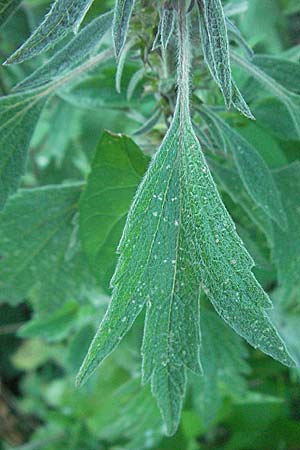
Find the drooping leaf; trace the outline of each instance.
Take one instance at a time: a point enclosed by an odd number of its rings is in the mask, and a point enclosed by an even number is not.
[[[221,201],[186,113],[181,111],[178,106],[171,126],[137,193],[129,214],[119,249],[120,257],[112,282],[113,292],[111,304],[100,326],[79,374],[78,381],[83,382],[100,363],[116,346],[130,328],[143,307],[147,305],[143,346],[143,372],[144,382],[151,378],[153,393],[157,398],[169,435],[175,431],[178,423],[186,383],[185,366],[199,373],[199,333],[198,288],[200,284],[222,318],[251,344],[286,364],[293,364],[283,344],[264,310],[271,307],[270,301],[251,273],[253,262],[236,233],[234,225]]]
[[[156,398],[169,436],[175,433],[179,422],[186,385],[186,368],[196,373],[201,372],[200,355],[200,335],[199,296],[201,287],[220,316],[239,334],[251,344],[287,365],[294,364],[266,311],[272,304],[252,273],[253,261],[236,232],[234,224],[220,198],[192,126],[189,107],[189,51],[186,4],[178,3],[179,45],[179,85],[177,103],[170,127],[137,192],[129,212],[118,251],[120,255],[111,284],[113,289],[111,301],[78,374],[77,383],[81,385],[96,368],[119,344],[145,306],[146,311],[142,350],[143,362],[143,382],[151,381],[152,392]]]
[[[126,41],[127,33],[129,24],[135,3],[135,0],[116,0],[115,3],[114,14],[113,35],[115,52],[118,59],[124,46]]]
[[[254,202],[264,210],[266,214],[284,228],[286,224],[286,218],[280,194],[272,174],[265,162],[255,148],[244,138],[217,115],[207,111],[205,112],[214,117],[214,120],[218,122],[221,129],[227,141],[239,173],[242,180],[248,193]]]
[[[83,185],[77,184],[76,185],[54,186],[42,188],[23,190],[10,199],[0,217],[0,252],[1,256],[0,269],[0,300],[16,304],[24,299],[31,292],[37,297],[42,309],[44,304],[48,313],[62,304],[66,300],[83,298],[86,288],[84,283],[91,283],[92,278],[87,271],[85,260],[80,248],[72,244],[74,214],[76,213],[77,203]]]
[[[111,26],[113,16],[112,11],[95,19],[81,30],[69,43],[58,52],[45,64],[40,67],[17,85],[15,90],[25,90],[35,88],[54,81],[64,76],[74,69],[82,63],[95,55],[101,43],[102,38]]]
[[[203,50],[205,59],[212,76],[222,91],[227,108],[230,107],[232,99],[232,86],[230,62],[229,45],[224,13],[221,1],[219,0],[198,0],[199,13],[200,29]]]
[[[18,8],[22,0],[1,0],[0,3],[0,28],[9,18]]]
[[[0,98],[0,191],[0,208],[3,208],[7,198],[15,192],[19,185],[21,175],[23,175],[25,169],[27,149],[41,112],[45,104],[47,97],[43,95],[42,91],[36,91],[27,93],[7,96]]]
[[[63,38],[71,31],[77,32],[79,27],[93,0],[54,0],[50,10],[45,17],[43,21],[27,40],[7,59],[6,64],[20,63],[41,53],[53,46]]]
[[[116,251],[126,219],[127,214],[135,192],[147,167],[149,160],[134,143],[131,139],[125,136],[115,135],[104,132],[96,150],[87,184],[80,200],[80,232],[84,249],[92,269],[96,275],[102,287],[107,290],[117,262]]]
[[[201,357],[203,369],[203,374],[201,377],[197,376],[192,376],[192,387],[193,403],[196,410],[207,425],[211,424],[215,418],[221,405],[222,395],[222,391],[226,390],[233,396],[238,397],[243,395],[246,390],[246,385],[244,377],[249,371],[249,367],[245,361],[247,355],[247,351],[240,338],[234,333],[213,313],[203,308],[201,315],[201,328],[202,332]]]

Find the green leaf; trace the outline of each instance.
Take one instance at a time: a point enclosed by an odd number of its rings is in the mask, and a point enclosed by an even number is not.
[[[173,122],[156,157],[153,161],[139,189],[129,214],[119,249],[120,257],[112,283],[114,288],[111,304],[93,342],[79,374],[78,381],[83,382],[97,366],[116,346],[129,329],[145,304],[147,305],[143,347],[143,371],[144,381],[152,378],[152,389],[156,397],[170,433],[175,431],[178,421],[186,382],[184,366],[199,372],[199,335],[198,286],[201,285],[218,312],[233,328],[251,344],[286,364],[293,364],[283,344],[263,309],[271,306],[269,299],[258,284],[250,270],[253,262],[236,233],[235,228],[219,197],[198,143],[187,117],[181,118],[178,108]]]
[[[52,5],[50,10],[45,17],[43,21],[27,40],[8,58],[5,64],[20,63],[45,51],[52,47],[63,38],[71,31],[77,32],[79,27],[93,0],[55,0]]]
[[[222,396],[222,392],[225,388],[232,396],[238,397],[243,395],[246,390],[246,385],[244,377],[249,371],[249,367],[245,361],[247,354],[246,348],[240,338],[234,333],[213,313],[203,308],[201,316],[201,328],[202,332],[201,357],[203,369],[203,374],[201,377],[197,376],[192,376],[192,385],[193,403],[196,409],[207,425],[210,425],[215,419],[221,404]]]
[[[53,57],[45,64],[40,67],[18,84],[15,88],[17,91],[35,88],[54,81],[65,76],[85,61],[94,56],[97,52],[101,43],[101,40],[111,26],[113,15],[111,11],[106,14],[102,15],[94,20],[86,26],[65,46],[59,51],[55,53]]]
[[[296,134],[297,138],[300,138],[300,96],[294,93],[289,91],[284,85],[282,85],[277,81],[250,61],[244,59],[235,53],[232,52],[232,60],[236,63],[243,68],[261,84],[264,88],[270,92],[283,103],[286,109],[290,116],[294,130]]]
[[[163,436],[163,427],[155,401],[151,395],[151,390],[147,387],[140,388],[140,377],[135,377],[115,392],[115,397],[122,399],[122,405],[118,414],[113,423],[104,428],[101,432],[101,437],[111,440],[113,435],[113,440],[117,441],[121,438],[125,438],[127,442],[123,445],[124,450],[145,450],[158,445]]]
[[[75,185],[55,186],[36,189],[23,190],[10,199],[0,217],[0,253],[2,257],[0,264],[0,299],[15,304],[21,301],[31,292],[40,304],[39,309],[46,308],[48,314],[67,300],[83,298],[86,294],[85,282],[93,286],[91,277],[87,271],[84,256],[73,242],[73,222],[82,185],[74,184]]]
[[[186,387],[186,368],[196,373],[201,372],[200,357],[200,331],[199,296],[201,287],[220,316],[239,334],[251,344],[287,365],[294,364],[266,311],[272,304],[251,271],[254,263],[236,232],[234,224],[222,202],[210,173],[191,123],[189,107],[189,47],[185,3],[179,3],[179,84],[177,104],[171,125],[138,190],[129,212],[118,251],[120,255],[111,284],[113,289],[111,301],[79,372],[76,383],[82,384],[95,369],[119,344],[145,306],[146,310],[142,350],[143,362],[143,382],[151,381],[152,392],[156,398],[169,435],[174,434],[178,426]]]
[[[114,16],[113,31],[113,36],[115,51],[117,58],[119,58],[125,44],[130,20],[133,10],[135,4],[135,0],[115,0]]]
[[[254,55],[252,62],[263,71],[267,73],[271,77],[278,83],[283,86],[288,90],[300,94],[300,64],[296,62],[290,61],[281,58],[276,56],[264,55]]]
[[[275,172],[276,181],[282,194],[287,218],[287,227],[284,231],[279,226],[274,226],[274,241],[273,254],[274,260],[278,268],[278,272],[279,282],[283,289],[283,294],[288,301],[293,292],[298,292],[300,285],[300,236],[299,232],[300,222],[300,162],[294,162],[294,163],[282,169]]]
[[[28,322],[18,330],[18,335],[24,338],[38,337],[47,341],[52,342],[61,340],[68,336],[74,324],[78,311],[78,304],[74,302],[68,302],[52,314],[46,317],[37,316]]]
[[[229,45],[224,13],[221,1],[219,0],[198,0],[199,13],[200,29],[203,50],[205,59],[212,76],[222,91],[227,108],[230,107],[232,100],[232,86],[230,62]]]
[[[0,0],[0,27],[3,25],[18,8],[22,0]]]
[[[225,192],[229,194],[232,199],[236,204],[241,206],[245,211],[253,222],[255,224],[265,233],[269,240],[269,242],[273,242],[273,227],[271,221],[264,211],[255,204],[247,192],[241,179],[236,171],[222,165],[218,164],[210,159],[209,164],[215,177]]]
[[[98,146],[93,160],[90,174],[79,204],[80,218],[80,232],[84,250],[91,266],[102,287],[107,290],[116,265],[117,258],[116,251],[126,219],[127,214],[135,192],[147,167],[149,160],[141,151],[131,139],[125,136],[115,135],[108,132],[104,132]]]
[[[0,98],[0,147],[1,151],[0,162],[0,207],[2,209],[8,197],[16,191],[19,185],[20,179],[24,172],[25,168],[27,150],[33,133],[47,98],[42,91],[35,91],[22,94],[12,95]]]
[[[244,138],[217,115],[210,111],[208,114],[214,116],[214,119],[218,122],[227,141],[232,154],[240,176],[249,195],[255,203],[263,209],[268,216],[279,224],[283,229],[286,224],[286,219],[284,210],[279,191],[272,174],[265,162],[255,148]]]

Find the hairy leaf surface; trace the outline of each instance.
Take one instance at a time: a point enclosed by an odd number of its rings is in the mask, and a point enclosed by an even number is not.
[[[10,56],[5,64],[20,63],[41,53],[47,50],[65,37],[68,32],[72,31],[77,32],[80,25],[93,0],[55,0],[52,5],[50,10],[45,17],[43,21],[27,40]]]
[[[104,132],[96,150],[87,184],[80,201],[80,231],[84,249],[93,270],[99,280],[102,287],[108,289],[110,280],[113,274],[117,260],[116,251],[126,219],[127,214],[135,192],[147,167],[149,160],[135,144],[132,140],[125,136],[115,135]]]
[[[56,80],[64,76],[76,67],[96,54],[101,43],[101,39],[111,26],[113,16],[111,12],[110,12],[97,18],[87,25],[64,47],[53,56],[47,63],[43,65],[22,81],[16,86],[15,90],[25,90],[35,88]]]
[[[284,363],[290,365],[292,361],[264,309],[272,307],[270,301],[251,273],[253,262],[235,231],[234,225],[219,196],[185,109],[181,110],[179,103],[172,124],[138,191],[130,211],[119,248],[120,258],[112,281],[113,293],[111,303],[92,344],[78,376],[78,383],[83,382],[97,366],[116,346],[130,328],[143,307],[147,307],[142,351],[143,357],[143,377],[145,382],[151,378],[152,391],[157,398],[169,434],[174,433],[178,424],[186,382],[186,368],[200,373],[200,360],[199,287],[201,286],[222,318],[251,344]]]
[[[114,14],[113,35],[115,52],[118,59],[123,48],[125,44],[130,20],[133,10],[135,4],[135,0],[116,0],[115,3]]]
[[[216,82],[219,86],[223,94],[226,105],[229,109],[232,99],[232,86],[230,62],[229,45],[227,30],[222,4],[220,0],[198,0],[200,27],[201,37],[205,60],[212,75]]]

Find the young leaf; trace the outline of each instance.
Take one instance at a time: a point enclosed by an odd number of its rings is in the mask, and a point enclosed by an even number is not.
[[[227,108],[230,107],[232,99],[232,86],[230,62],[229,45],[227,30],[222,4],[220,0],[198,0],[200,28],[202,44],[205,60],[212,75],[222,91]]]
[[[7,96],[0,98],[0,146],[1,150],[0,163],[0,207],[2,209],[8,197],[16,191],[19,185],[20,178],[23,174],[25,169],[27,149],[41,112],[47,99],[41,91],[37,91],[27,93]]]
[[[217,115],[206,110],[207,114],[213,117],[218,123],[227,141],[232,154],[240,176],[248,193],[254,202],[263,209],[266,214],[272,219],[278,223],[283,229],[286,224],[286,219],[284,210],[279,191],[274,180],[273,175],[260,155],[252,145],[236,131]]]
[[[130,20],[133,10],[135,4],[135,0],[116,0],[115,3],[114,14],[113,33],[113,37],[116,56],[118,59],[124,46],[125,45],[128,28]]]
[[[50,311],[58,307],[65,301],[71,298],[79,298],[84,295],[85,283],[91,283],[91,277],[87,272],[84,257],[80,250],[74,249],[72,257],[68,256],[73,230],[73,220],[82,186],[76,183],[76,185],[54,186],[36,189],[23,190],[9,200],[4,211],[0,216],[0,252],[1,256],[0,269],[0,299],[15,304],[24,299],[34,287],[34,295],[38,297],[37,301],[41,303],[39,309],[43,309],[43,305]],[[22,220],[18,220],[21,216]]]
[[[252,345],[288,365],[294,364],[265,310],[271,307],[271,302],[250,271],[254,263],[237,234],[233,223],[221,200],[192,127],[189,109],[189,48],[185,2],[179,3],[179,84],[177,105],[171,125],[137,192],[129,213],[118,250],[120,255],[111,284],[113,289],[111,302],[83,363],[77,378],[78,384],[82,384],[101,362],[114,350],[146,305],[146,312],[142,350],[143,360],[143,382],[151,381],[152,391],[156,398],[169,435],[176,431],[180,416],[186,384],[186,368],[199,373],[201,369],[200,359],[199,289],[203,289],[219,314],[232,328]]]
[[[55,0],[52,5],[50,10],[43,21],[27,40],[6,60],[5,64],[20,63],[41,53],[53,46],[63,38],[71,31],[77,32],[80,25],[93,0]]]
[[[18,8],[22,0],[0,0],[0,27],[3,25]]]
[[[137,187],[147,167],[149,160],[135,144],[132,140],[125,136],[115,135],[104,132],[96,150],[86,187],[81,197],[79,206],[80,216],[80,232],[84,249],[90,264],[102,287],[107,290],[117,262],[116,249],[122,233],[128,211]]]
[[[14,90],[25,90],[35,88],[54,81],[64,76],[82,63],[95,55],[101,43],[101,39],[111,26],[113,15],[111,11],[95,19],[81,30],[68,44],[59,51],[45,64],[40,67],[16,86]]]

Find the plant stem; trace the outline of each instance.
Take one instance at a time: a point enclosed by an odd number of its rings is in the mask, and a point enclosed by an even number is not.
[[[190,116],[189,96],[190,94],[189,78],[190,74],[190,59],[189,36],[189,31],[187,11],[187,4],[186,0],[178,0],[178,20],[179,42],[178,72],[178,97],[180,105],[181,113],[188,117]]]

